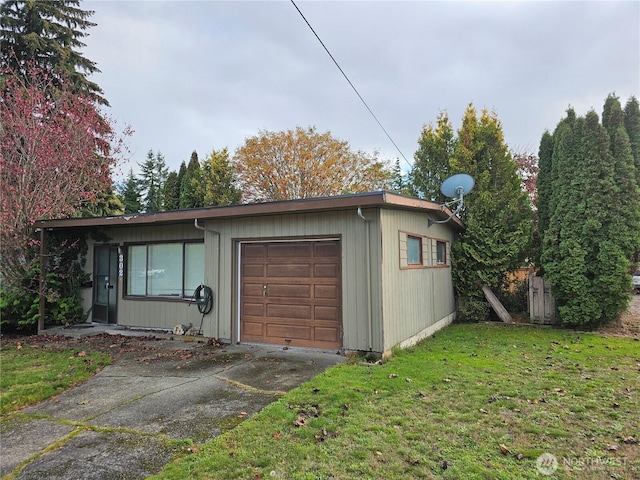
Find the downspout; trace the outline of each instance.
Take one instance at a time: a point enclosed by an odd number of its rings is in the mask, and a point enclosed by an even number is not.
[[[373,344],[372,333],[373,329],[372,306],[372,291],[371,272],[370,241],[370,220],[363,215],[361,207],[358,207],[357,214],[366,224],[366,259],[367,295],[367,306],[368,322],[367,341],[368,351],[372,351],[373,347],[372,342]]]
[[[47,266],[46,261],[46,235],[45,230],[43,227],[40,231],[40,264],[39,287],[39,313],[37,334],[39,334],[45,330],[46,297],[45,293],[46,287],[46,270]]]
[[[221,237],[219,232],[212,229],[201,226],[198,223],[197,217],[194,221],[194,228],[217,235],[217,258],[216,262],[217,274],[216,286],[217,290],[217,295],[214,295],[215,308],[216,314],[216,339],[220,338],[220,316],[219,312],[220,306],[220,271],[221,267],[220,262],[220,257],[221,253],[220,248]]]

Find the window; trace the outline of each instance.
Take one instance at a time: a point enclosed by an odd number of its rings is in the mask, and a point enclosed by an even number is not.
[[[129,245],[127,253],[127,281],[126,294],[132,296],[175,297],[190,297],[197,286],[204,282],[204,243],[199,243],[174,242],[172,243],[158,243],[143,245]]]
[[[446,242],[442,241],[437,241],[436,246],[436,263],[439,265],[443,265],[447,264],[447,254],[446,250],[447,250],[446,246],[447,246]]]
[[[408,265],[422,265],[422,238],[407,235],[407,261]]]

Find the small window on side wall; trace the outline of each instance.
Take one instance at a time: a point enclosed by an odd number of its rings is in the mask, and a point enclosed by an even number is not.
[[[422,266],[422,238],[407,235],[407,262],[409,266]]]
[[[446,242],[442,241],[437,241],[436,244],[436,263],[439,265],[446,265],[447,263],[447,250],[446,246],[447,246]]]

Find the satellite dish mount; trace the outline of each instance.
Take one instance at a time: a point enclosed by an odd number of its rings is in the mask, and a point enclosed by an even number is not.
[[[473,177],[467,174],[462,173],[448,177],[442,184],[440,189],[443,195],[454,199],[441,205],[443,211],[445,207],[449,208],[456,205],[456,207],[448,218],[444,220],[436,221],[429,219],[427,225],[447,223],[450,220],[462,210],[464,203],[464,195],[468,194],[473,188],[475,184]]]

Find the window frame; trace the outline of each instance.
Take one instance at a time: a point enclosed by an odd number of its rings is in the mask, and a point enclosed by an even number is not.
[[[407,233],[407,264],[406,268],[410,269],[417,268],[424,268],[423,247],[423,237]],[[419,257],[417,262],[410,262],[410,256],[409,251],[410,253],[409,245],[411,240],[416,240],[418,243],[418,253]]]
[[[138,300],[169,301],[184,301],[191,299],[192,293],[185,290],[186,286],[186,263],[187,245],[199,244],[203,245],[203,256],[202,260],[204,266],[204,239],[193,239],[191,240],[175,240],[144,242],[132,242],[124,244],[124,256],[123,295],[123,299]],[[130,294],[130,247],[145,247],[145,266],[148,270],[149,262],[149,247],[155,245],[168,245],[170,244],[180,244],[182,253],[181,262],[181,293],[177,294],[163,295],[153,295],[149,294],[149,277],[145,276],[144,288],[145,294]],[[204,269],[203,274],[202,282],[204,282]]]
[[[435,263],[434,261],[435,266],[448,266],[448,242],[443,240],[435,239]],[[440,246],[442,246],[443,258],[441,261],[440,257]]]

